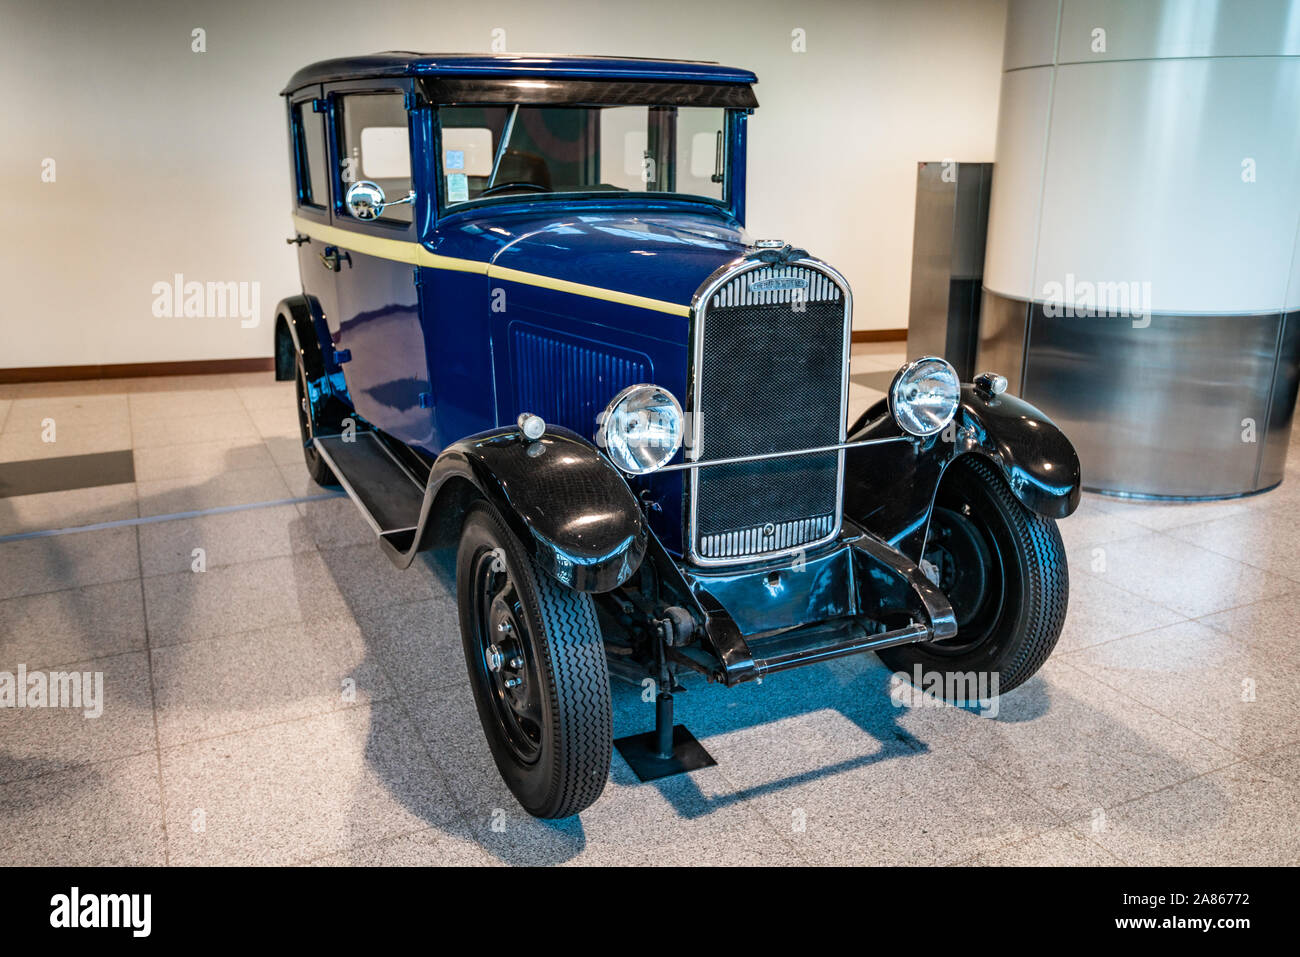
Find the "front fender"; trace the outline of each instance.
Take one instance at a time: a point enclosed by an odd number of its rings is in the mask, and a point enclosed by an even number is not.
[[[551,426],[540,440],[527,441],[517,428],[496,429],[456,442],[439,454],[430,474],[430,503],[453,478],[465,479],[494,504],[542,567],[562,583],[583,592],[605,592],[622,584],[639,568],[647,546],[647,530],[638,500],[621,474],[590,442],[568,430]]]
[[[1082,490],[1079,458],[1071,442],[1045,414],[1021,398],[1008,394],[986,397],[971,385],[964,385],[958,418],[958,450],[982,455],[998,467],[1014,495],[1029,509],[1045,517],[1059,519],[1072,514],[1080,503]]]
[[[1077,508],[1081,497],[1080,463],[1072,444],[1044,414],[1024,400],[1005,394],[987,399],[972,385],[964,385],[954,427],[926,440],[910,439],[850,449],[846,453],[844,513],[915,561],[920,560],[935,494],[946,468],[961,455],[976,454],[988,459],[1002,473],[1014,495],[1028,508],[1048,518],[1065,518]],[[850,431],[850,441],[890,438],[901,434],[883,399],[867,410]]]

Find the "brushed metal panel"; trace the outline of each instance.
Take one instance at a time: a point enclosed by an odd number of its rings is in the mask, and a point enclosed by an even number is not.
[[[909,359],[938,354],[952,363],[963,380],[972,379],[978,336],[981,282],[983,266],[992,164],[927,162],[919,163],[907,351]]]
[[[1003,296],[985,288],[982,294],[980,333],[975,365],[977,373],[991,371],[1007,377],[1009,392],[1022,395],[1024,349],[1028,326],[1029,305],[1026,301]]]
[[[1274,388],[1274,364],[1281,314],[1236,316],[1153,316],[1149,326],[1135,329],[1131,320],[1116,318],[1048,318],[1039,304],[1032,305],[1023,396],[1050,415],[1077,447],[1085,489],[1161,497],[1224,497],[1255,491],[1262,444],[1266,440],[1269,400]],[[1255,422],[1255,442],[1246,441],[1246,419]]]
[[[911,291],[910,296],[907,347],[909,358],[943,353],[946,345],[948,302],[957,188],[956,182],[945,182],[943,178],[944,164],[939,162],[923,162],[918,164],[917,193],[913,243]]]
[[[1297,397],[1300,386],[1300,311],[1291,311],[1285,315],[1276,365],[1267,427],[1256,486],[1261,489],[1270,487],[1282,481],[1289,448]]]

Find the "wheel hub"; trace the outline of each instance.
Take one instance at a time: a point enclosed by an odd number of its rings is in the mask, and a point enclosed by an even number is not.
[[[488,552],[482,558],[479,565],[482,616],[477,627],[481,642],[484,676],[490,687],[499,721],[517,756],[526,763],[536,759],[541,736],[541,706],[536,694],[538,685],[533,669],[530,640],[518,593],[500,556]]]

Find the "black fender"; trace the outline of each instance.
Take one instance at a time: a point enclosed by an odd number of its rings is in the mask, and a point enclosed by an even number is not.
[[[295,296],[284,299],[277,304],[275,324],[275,378],[280,381],[290,381],[295,377],[297,360],[301,356],[304,369],[309,379],[322,379],[326,374],[325,362],[316,328],[312,309],[306,296]]]
[[[1032,404],[1012,395],[987,396],[971,384],[962,386],[960,405],[953,424],[938,435],[925,439],[910,438],[846,450],[844,513],[915,561],[920,560],[934,497],[946,468],[961,455],[981,455],[997,468],[1018,500],[1033,512],[1055,520],[1069,516],[1079,505],[1082,490],[1079,460],[1073,445],[1053,422]],[[903,435],[890,414],[885,399],[871,406],[850,430],[849,441],[892,438]]]
[[[332,348],[322,348],[322,341],[329,342],[328,332],[315,297],[295,296],[283,300],[277,305],[274,331],[276,380],[287,381],[295,378],[297,361],[301,357],[306,380],[305,384],[317,433],[322,434],[336,432],[344,418],[353,413],[345,382],[340,368],[333,360]]]
[[[640,504],[625,479],[591,442],[566,429],[551,426],[539,440],[528,441],[516,427],[495,429],[456,442],[444,449],[432,465],[422,511],[415,550],[453,542],[458,536],[463,510],[473,496],[467,495],[466,483],[495,506],[540,565],[561,583],[583,592],[605,592],[623,584],[639,567],[647,549],[648,531]]]

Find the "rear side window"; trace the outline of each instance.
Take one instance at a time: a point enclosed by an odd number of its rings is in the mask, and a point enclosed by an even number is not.
[[[347,93],[338,101],[340,179],[345,193],[351,183],[362,180],[373,182],[381,187],[389,203],[406,198],[412,187],[408,118],[403,93]],[[414,215],[411,205],[392,205],[384,209],[378,220],[410,224]]]
[[[323,208],[328,204],[328,170],[325,151],[325,130],[324,115],[313,111],[311,100],[294,105],[294,129],[297,140],[295,146],[300,204]]]

